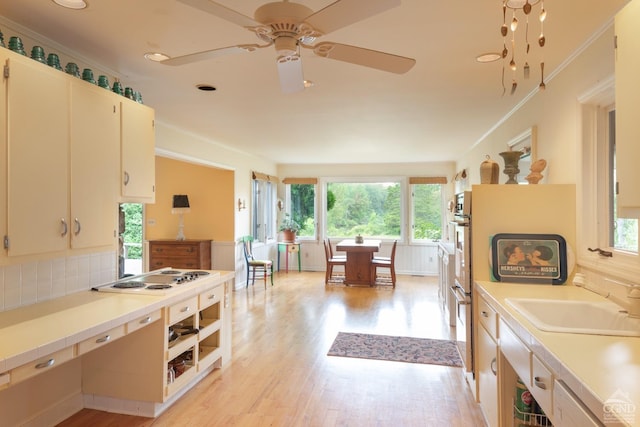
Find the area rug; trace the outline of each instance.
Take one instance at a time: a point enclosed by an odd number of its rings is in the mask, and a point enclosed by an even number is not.
[[[424,338],[417,338],[394,336],[339,332],[327,355],[334,356],[371,359],[426,364],[432,364],[461,367],[462,361],[455,341]]]

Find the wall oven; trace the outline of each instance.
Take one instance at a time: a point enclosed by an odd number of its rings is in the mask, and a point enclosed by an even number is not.
[[[467,373],[473,373],[473,351],[472,274],[471,251],[471,191],[467,191],[456,194],[453,225],[454,229],[455,261],[455,280],[451,292],[456,302],[456,340]]]

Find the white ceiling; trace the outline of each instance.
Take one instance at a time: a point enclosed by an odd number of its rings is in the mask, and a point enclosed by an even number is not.
[[[65,47],[118,76],[123,84],[141,92],[145,103],[155,109],[157,120],[245,152],[253,153],[280,163],[363,163],[455,161],[533,90],[540,82],[539,62],[543,54],[547,76],[594,34],[604,27],[628,0],[546,0],[547,19],[544,28],[546,44],[543,50],[537,46],[539,4],[532,9],[529,29],[531,77],[528,81],[518,77],[518,89],[510,96],[512,73],[508,69],[504,81],[509,87],[504,97],[501,80],[502,61],[484,65],[474,61],[479,53],[502,50],[502,0],[449,1],[403,0],[402,5],[319,38],[414,58],[418,62],[407,74],[397,75],[316,56],[310,50],[302,49],[304,76],[316,85],[300,93],[283,94],[280,90],[273,48],[176,67],[154,63],[142,58],[145,52],[160,51],[172,56],[239,44],[261,43],[251,31],[173,0],[87,0],[89,7],[83,10],[63,9],[50,0],[0,0],[0,15]],[[265,0],[217,0],[222,4],[249,17]],[[332,4],[333,0],[297,0],[315,11]],[[517,46],[524,46],[524,16],[520,13]],[[201,92],[194,87],[202,82],[217,87],[215,92]],[[516,60],[525,59],[524,51],[516,50]],[[11,33],[2,28],[6,45]],[[546,91],[554,91],[554,84],[549,81]]]

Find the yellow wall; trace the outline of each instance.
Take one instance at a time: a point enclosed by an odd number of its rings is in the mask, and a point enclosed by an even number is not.
[[[559,234],[565,238],[568,248],[568,262],[572,263],[569,258],[575,261],[574,253],[576,241],[576,193],[574,184],[556,185],[504,185],[474,185],[472,192],[472,230],[473,276],[474,280],[490,280],[490,237],[498,233],[537,234]]]
[[[145,240],[166,239],[175,239],[178,229],[178,215],[171,214],[173,194],[187,194],[191,209],[190,213],[184,214],[184,233],[187,239],[211,239],[219,241],[234,241],[234,171],[219,169],[171,159],[163,157],[156,156],[156,204],[145,205],[146,213]]]

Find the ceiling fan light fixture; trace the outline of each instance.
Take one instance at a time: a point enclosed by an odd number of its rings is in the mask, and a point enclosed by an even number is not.
[[[275,39],[275,48],[278,56],[284,57],[293,56],[297,54],[298,50],[298,42],[295,37],[285,36],[280,36]]]
[[[71,9],[77,9],[75,10],[83,9],[87,7],[87,3],[83,0],[53,0],[54,2],[60,6]]]
[[[169,56],[163,53],[159,52],[148,52],[144,54],[145,59],[156,62],[161,62],[171,58]]]

